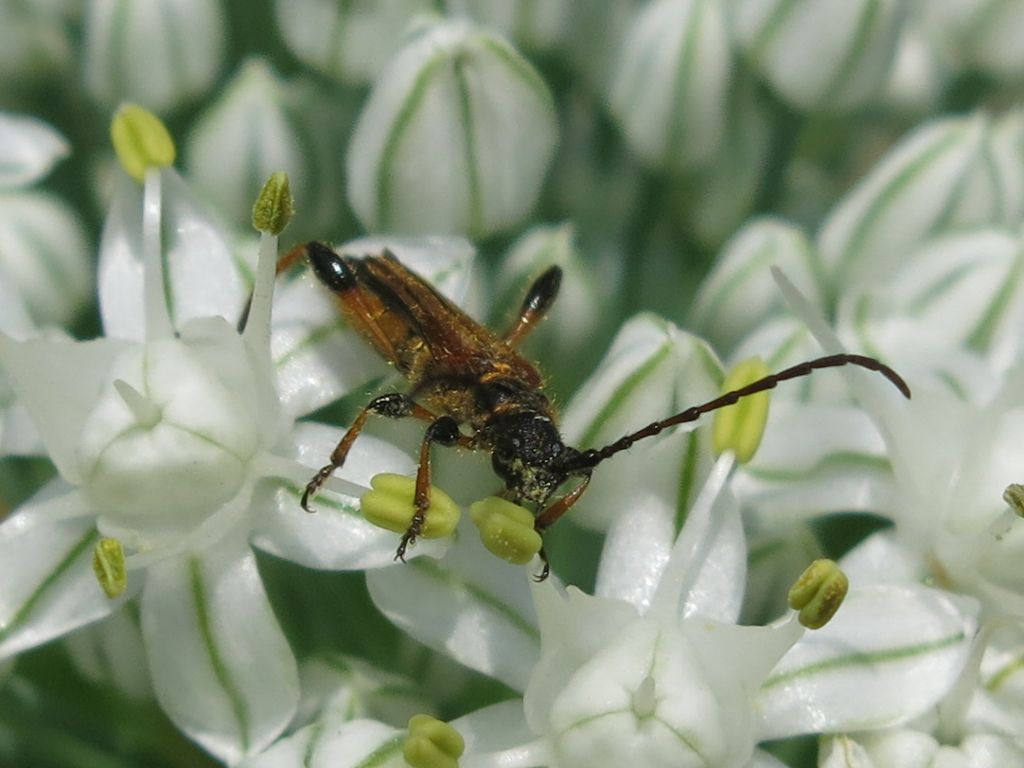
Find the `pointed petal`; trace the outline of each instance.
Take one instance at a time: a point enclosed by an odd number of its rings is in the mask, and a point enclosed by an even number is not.
[[[141,611],[142,629],[158,700],[176,724],[211,753],[229,764],[265,748],[282,732],[294,714],[298,699],[298,682],[295,660],[269,604],[251,551],[242,538],[228,538],[201,552],[162,562],[150,568],[142,598]]]
[[[254,508],[258,521],[252,542],[261,549],[308,567],[332,570],[351,570],[392,566],[399,539],[397,535],[373,525],[362,517],[359,498],[324,489],[313,501],[314,515],[301,508],[299,501],[304,488],[298,481],[268,483],[256,493]],[[379,473],[388,472],[410,476],[415,474],[415,465],[408,456],[387,442],[363,434],[355,444],[339,476],[369,490],[371,477]],[[293,459],[309,467],[308,474],[301,482],[306,482],[326,462],[342,435],[344,430],[313,423],[299,422],[293,431]],[[445,542],[423,540],[408,552],[409,559],[426,555],[440,556],[446,546]]]
[[[52,127],[33,117],[8,113],[0,113],[0,186],[8,188],[26,186],[46,176],[54,165],[70,153],[70,147],[66,139]]]
[[[503,563],[485,550],[471,524],[465,520],[457,531],[457,542],[441,561],[425,558],[367,573],[367,585],[375,604],[391,621],[421,642],[478,671],[502,681],[517,690],[523,690],[539,655],[540,636],[529,590],[530,568]]]
[[[525,719],[522,699],[512,699],[477,710],[455,720],[450,723],[465,740],[467,753],[476,754],[506,750],[532,741],[535,737]]]
[[[860,588],[872,584],[910,584],[923,582],[929,574],[919,553],[902,542],[894,530],[884,530],[869,536],[848,552],[840,561],[841,567],[851,581]]]
[[[93,546],[98,539],[94,516],[89,514],[81,497],[60,480],[53,480],[0,525],[0,581],[4,586],[0,594],[0,658],[40,644],[103,617],[122,604],[125,598],[110,601],[98,586],[91,564]]]
[[[948,692],[964,665],[975,629],[975,619],[944,593],[917,585],[893,586],[878,585],[851,591],[834,619],[823,629],[807,633],[779,664],[762,687],[757,699],[762,718],[762,738],[776,738],[811,732],[868,730],[898,724],[925,712]]]
[[[133,699],[150,699],[154,695],[137,613],[134,603],[113,612],[106,620],[70,635],[65,642],[70,658],[80,673],[89,680],[97,684],[112,686]]]
[[[346,722],[338,715],[326,717],[286,738],[258,756],[238,764],[237,768],[402,768],[407,765],[402,756],[404,731],[370,720],[357,720]]]
[[[6,369],[11,387],[20,402],[28,411],[40,433],[47,452],[64,478],[74,483],[79,476],[75,455],[82,426],[96,403],[108,373],[116,357],[128,347],[124,342],[103,338],[87,342],[40,339],[16,342],[0,334],[0,366]]]
[[[170,169],[161,173],[163,207],[162,216],[165,294],[174,326],[180,330],[188,319],[219,315],[235,325],[249,291],[226,234],[206,213],[177,173]],[[99,289],[101,314],[106,335],[141,341],[144,329],[142,247],[142,191],[138,184],[126,177],[120,178],[104,227],[99,256]]]

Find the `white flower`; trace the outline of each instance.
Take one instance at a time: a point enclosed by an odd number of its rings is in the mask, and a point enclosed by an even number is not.
[[[619,54],[615,78],[609,93],[610,109],[621,126],[628,145],[643,162],[656,169],[682,171],[708,164],[721,145],[726,122],[726,94],[732,73],[731,53],[722,9],[718,0],[655,0],[637,13]]]
[[[0,655],[10,655],[109,614],[125,600],[104,598],[87,563],[99,535],[117,537],[126,548],[128,597],[139,592],[142,635],[157,697],[179,727],[224,761],[235,761],[266,746],[292,719],[298,696],[295,661],[263,591],[250,544],[315,568],[364,568],[392,563],[395,539],[358,516],[358,496],[378,470],[411,471],[412,461],[370,436],[360,441],[340,480],[332,480],[318,500],[323,511],[311,516],[298,507],[299,490],[341,436],[339,430],[312,424],[292,425],[292,419],[343,384],[321,365],[317,394],[295,383],[306,379],[321,339],[346,334],[332,314],[329,327],[313,332],[317,308],[331,303],[297,281],[289,287],[293,297],[305,293],[305,325],[292,316],[289,329],[312,336],[303,353],[274,366],[270,346],[270,303],[277,239],[264,235],[251,312],[243,334],[233,328],[246,292],[223,236],[196,204],[173,170],[149,169],[143,192],[124,178],[108,219],[101,251],[102,314],[110,336],[87,342],[37,339],[20,342],[0,335],[0,358],[14,390],[31,415],[61,476],[0,524],[0,567],[6,587],[0,606]],[[417,547],[415,555],[437,552],[429,543]],[[171,232],[161,254],[160,232]]]
[[[376,83],[362,112],[348,150],[348,189],[351,203],[365,227],[372,230],[417,233],[466,233],[476,238],[509,228],[523,218],[534,205],[557,138],[552,96],[536,70],[505,41],[460,19],[433,24],[420,31],[396,54]]]
[[[574,22],[572,0],[547,0],[541,3],[508,2],[504,0],[446,0],[446,5],[450,13],[468,15],[482,25],[493,27],[523,47],[535,50],[555,50],[568,31],[570,19]]]
[[[98,0],[88,5],[84,43],[84,71],[86,87],[93,97],[108,107],[125,100],[138,102],[155,111],[165,112],[199,97],[212,86],[221,69],[225,40],[225,20],[220,0],[152,0],[148,2],[123,4],[115,0]]]
[[[957,2],[931,3],[927,2],[915,3],[915,10],[922,18],[926,26],[956,66],[962,69],[975,69],[1009,80],[1019,80],[1024,57],[1016,40],[1016,33],[1024,22],[1024,4],[1017,0],[957,0]]]
[[[741,52],[751,66],[788,101],[803,109],[848,109],[868,103],[880,93],[892,66],[907,0],[813,0],[795,6],[782,0],[763,2],[756,0],[727,0],[731,30]]]

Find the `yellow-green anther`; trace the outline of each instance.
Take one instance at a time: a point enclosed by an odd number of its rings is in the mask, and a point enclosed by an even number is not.
[[[733,405],[725,407],[715,412],[712,436],[713,448],[717,455],[731,450],[739,463],[745,463],[753,457],[761,441],[768,415],[769,395],[767,391],[742,398]],[[765,377],[769,372],[766,364],[759,358],[751,358],[740,363],[729,373],[723,385],[723,392],[733,391]]]
[[[1024,517],[1024,485],[1014,483],[1007,486],[1003,494],[1003,499],[1018,517]]]
[[[371,489],[361,497],[361,508],[364,517],[374,525],[394,532],[405,533],[411,524],[414,512],[415,479],[401,475],[382,473],[371,478]],[[430,504],[426,511],[424,524],[420,534],[422,538],[442,538],[448,536],[454,531],[461,514],[459,507],[450,497],[438,488],[430,486]]]
[[[258,231],[273,235],[278,235],[285,229],[294,213],[293,199],[290,190],[289,178],[285,172],[279,171],[272,174],[265,183],[253,206],[252,213],[252,225]]]
[[[175,159],[176,150],[172,138],[161,120],[154,114],[137,105],[128,103],[121,106],[114,115],[111,125],[111,140],[119,161],[124,171],[140,182],[143,181],[147,170],[154,167],[160,168],[172,165]]]
[[[820,559],[811,563],[795,583],[788,594],[788,603],[791,608],[798,611],[800,623],[810,629],[819,629],[829,622],[845,599],[849,585],[847,577],[834,561],[827,559]]]
[[[458,761],[465,749],[464,740],[457,730],[448,724],[425,714],[412,716],[408,725],[408,733],[403,746],[403,754],[406,761],[412,768],[458,768]]]
[[[127,581],[124,550],[120,541],[112,538],[102,538],[97,543],[94,549],[92,563],[95,574],[101,587],[108,598],[114,599],[120,596],[126,589]]]
[[[542,545],[541,535],[534,528],[535,519],[530,511],[507,500],[496,497],[489,497],[471,504],[470,515],[479,530],[481,539],[486,548],[493,554],[502,559],[515,564],[527,564],[538,553]]]

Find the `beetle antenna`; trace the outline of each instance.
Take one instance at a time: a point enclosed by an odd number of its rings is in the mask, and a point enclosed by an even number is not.
[[[723,394],[705,403],[691,407],[666,419],[654,422],[635,432],[626,435],[603,448],[584,450],[565,467],[567,471],[585,470],[592,468],[609,457],[629,448],[636,442],[655,435],[672,426],[695,421],[705,414],[734,404],[739,400],[748,396],[775,388],[781,382],[810,375],[815,370],[853,365],[880,373],[894,385],[904,397],[910,399],[911,391],[903,378],[890,367],[871,357],[842,353],[827,356],[804,362],[765,377],[740,388]]]

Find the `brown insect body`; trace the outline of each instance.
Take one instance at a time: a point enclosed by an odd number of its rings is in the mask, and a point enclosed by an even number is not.
[[[395,554],[398,559],[421,532],[429,502],[431,444],[454,445],[490,452],[494,470],[506,485],[503,495],[514,502],[536,507],[536,529],[543,531],[565,513],[583,494],[594,468],[605,459],[669,427],[697,420],[701,415],[732,404],[743,397],[775,387],[779,382],[810,374],[813,370],[852,364],[882,373],[908,398],[911,392],[896,372],[873,358],[849,354],[831,355],[802,363],[649,425],[602,448],[582,451],[564,444],[558,429],[556,412],[544,392],[542,375],[515,348],[551,307],[562,279],[559,267],[551,267],[530,287],[513,327],[502,337],[479,324],[389,253],[359,258],[339,255],[327,246],[313,241],[292,251],[281,264],[289,264],[304,253],[320,281],[336,295],[342,314],[383,357],[395,365],[410,383],[410,393],[391,393],[375,398],[359,413],[331,455],[331,460],[308,483],[301,504],[309,512],[309,501],[332,472],[342,466],[350,448],[371,413],[395,418],[412,417],[429,422],[420,450],[413,519]],[[551,502],[559,487],[574,477],[578,483],[562,497]],[[466,425],[472,433],[464,434],[459,426]]]

